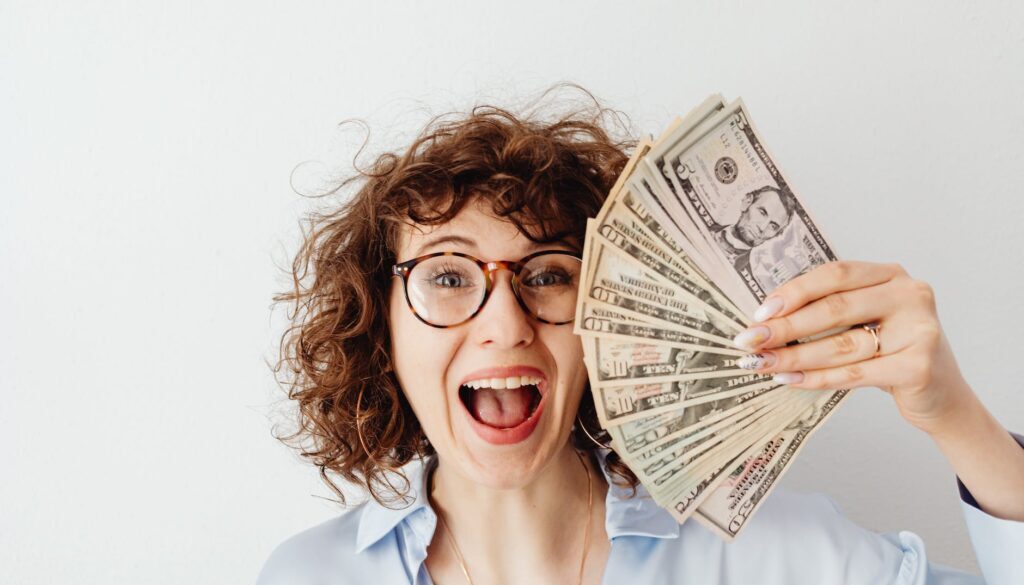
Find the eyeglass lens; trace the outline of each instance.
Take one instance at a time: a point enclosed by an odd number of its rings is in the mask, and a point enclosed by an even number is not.
[[[485,272],[475,261],[457,256],[437,256],[418,263],[411,271],[407,280],[408,297],[415,312],[424,320],[434,325],[447,326],[460,323],[468,319],[481,307],[487,293]],[[561,254],[545,254],[533,258],[526,263],[518,275],[518,285],[515,292],[531,314],[547,322],[558,323],[571,321],[574,315],[582,262],[578,258]]]

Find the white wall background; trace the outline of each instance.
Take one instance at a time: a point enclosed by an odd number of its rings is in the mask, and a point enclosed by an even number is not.
[[[302,161],[320,161],[319,172],[345,171],[355,136],[338,132],[336,122],[353,116],[369,120],[379,144],[417,127],[426,112],[467,107],[480,98],[510,103],[560,80],[575,80],[632,117],[638,130],[652,133],[714,91],[745,98],[772,149],[843,257],[901,263],[938,290],[941,317],[969,381],[1007,427],[1024,431],[1024,391],[1019,380],[1024,201],[1020,175],[1024,160],[1024,8],[1015,2],[705,2],[623,3],[567,2],[463,3],[68,2],[8,1],[0,8],[0,366],[0,583],[251,583],[271,548],[287,536],[337,513],[314,472],[271,438],[269,417],[278,392],[264,360],[272,360],[282,320],[270,312],[271,294],[287,285],[279,269],[295,249],[298,216],[309,206],[289,187],[289,174]],[[923,535],[937,561],[965,568],[976,566],[958,510],[953,476],[929,439],[902,422],[887,395],[864,389],[816,436],[785,481],[792,488],[828,491],[856,521],[875,530],[911,529]]]

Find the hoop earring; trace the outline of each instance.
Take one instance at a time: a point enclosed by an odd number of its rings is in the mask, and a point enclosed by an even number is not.
[[[600,448],[605,449],[611,449],[610,445],[605,445],[596,440],[587,429],[580,418],[579,413],[577,413],[576,418],[576,423],[579,428],[583,430],[587,437],[596,445]]]

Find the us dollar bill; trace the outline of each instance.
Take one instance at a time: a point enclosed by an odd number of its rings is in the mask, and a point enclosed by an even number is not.
[[[702,422],[667,437],[668,441],[659,441],[655,446],[631,453],[624,460],[642,478],[652,480],[664,469],[677,466],[681,469],[688,463],[683,459],[691,459],[709,447],[748,427],[775,406],[767,401],[761,400],[742,405],[730,413],[728,417],[705,424]],[[613,432],[612,436],[615,441],[623,441],[620,436]],[[621,427],[612,427],[609,432],[616,431]],[[627,448],[620,442],[621,448]]]
[[[599,303],[616,306],[624,313],[668,328],[680,330],[707,341],[708,345],[733,348],[732,337],[724,324],[729,320],[705,300],[658,278],[647,267],[634,261],[620,251],[611,248],[598,236],[592,234],[589,244],[588,266],[594,267],[583,284],[584,306],[591,303]]]
[[[647,451],[628,461],[630,468],[644,483],[652,494],[664,490],[664,486],[670,483],[699,457],[717,448],[736,434],[741,433],[769,414],[771,410],[767,405],[745,411],[730,425],[714,425],[710,428],[696,430],[684,440],[671,441],[651,451]]]
[[[759,445],[788,426],[795,412],[800,412],[816,398],[813,391],[801,390],[786,393],[783,399],[760,418],[739,431],[727,437],[712,451],[706,452],[662,474],[650,493],[655,500],[669,508],[678,521],[684,521],[700,504],[709,492],[722,481],[725,473],[732,469],[729,465],[733,460],[745,455],[752,445]]]
[[[721,449],[715,454],[717,458],[707,457],[702,461],[690,466],[686,473],[671,485],[664,488],[659,495],[677,518],[681,521],[693,514],[706,500],[722,482],[727,480],[731,472],[755,455],[770,440],[792,425],[792,421],[814,403],[832,403],[832,398],[826,393],[808,390],[797,390],[789,392],[787,409],[780,409],[779,415],[770,420],[766,418],[764,423],[756,432],[752,431],[741,441],[734,441],[730,447]],[[765,484],[766,489],[772,489]]]
[[[605,386],[591,387],[602,428],[607,428],[646,416],[650,416],[668,411],[738,395],[752,390],[754,385],[762,383],[774,383],[769,376],[751,373],[744,376],[725,378],[716,378],[618,386]]]
[[[727,540],[735,537],[778,481],[809,436],[842,402],[848,391],[823,392],[798,390],[778,385],[765,376],[736,369],[735,360],[745,352],[732,348],[731,338],[751,322],[749,316],[773,289],[814,267],[837,257],[768,151],[741,100],[727,105],[721,96],[712,96],[682,119],[678,119],[656,140],[642,139],[588,231],[574,331],[582,336],[584,358],[598,415],[615,448],[659,504],[665,506],[680,523],[693,516]]]
[[[662,161],[666,153],[683,144],[688,144],[693,138],[706,132],[710,122],[726,105],[721,95],[713,95],[688,113],[681,124],[676,125],[672,130],[663,134],[635,167],[626,185],[638,197],[647,202],[650,211],[662,225],[713,278],[718,279],[712,263],[715,258],[707,242],[703,241],[701,234],[695,228],[695,218],[691,218],[687,209],[682,204],[680,195],[672,189],[670,184],[653,161]]]
[[[710,491],[701,503],[698,509],[706,523],[724,538],[731,541],[739,533],[759,507],[810,437],[835,410],[849,391],[844,390],[824,395],[802,412],[781,432],[775,435],[755,452],[730,469],[728,475]]]
[[[766,435],[770,435],[785,425],[800,397],[789,395],[779,404],[757,410],[729,432],[721,433],[702,441],[698,448],[686,450],[687,455],[675,458],[659,469],[653,477],[645,477],[645,484],[654,499],[663,503],[673,500],[678,493],[687,491],[693,485],[703,479],[709,469],[720,467],[723,463],[731,460],[748,449],[751,444],[758,442]],[[634,470],[646,474],[644,469]]]
[[[650,189],[644,191],[658,200],[658,207],[667,210],[673,219],[679,218],[675,223],[687,225],[686,237],[700,252],[705,261],[713,261],[715,257],[709,244],[700,232],[692,229],[697,224],[697,218],[692,217],[688,208],[684,205],[683,196],[672,174],[664,170],[666,157],[679,150],[681,146],[688,145],[711,129],[717,116],[727,106],[721,95],[715,94],[708,98],[687,115],[687,125],[678,125],[672,132],[664,134],[661,141],[655,144],[637,165],[644,173],[636,175],[650,184]]]
[[[593,357],[596,369],[591,379],[594,386],[693,380],[707,378],[740,376],[750,372],[736,366],[737,357],[729,355],[660,344],[599,337],[585,337],[582,343]]]
[[[580,313],[580,318],[575,324],[575,332],[580,335],[597,335],[611,339],[634,340],[644,340],[697,351],[704,351],[739,357],[746,354],[742,351],[717,345],[683,330],[663,326],[653,322],[642,320],[626,313],[617,307],[594,301],[583,303],[583,309]]]
[[[672,150],[664,162],[664,171],[671,174],[680,190],[680,201],[705,241],[710,244],[718,267],[746,294],[733,300],[748,315],[778,286],[818,265],[837,259],[833,249],[804,206],[761,139],[742,100],[737,100],[714,116],[703,134]]]
[[[744,327],[747,322],[744,315],[693,261],[679,245],[666,233],[646,210],[642,203],[626,188],[613,194],[605,204],[595,220],[596,230],[609,243],[621,249],[641,263],[658,262],[657,272],[664,274],[669,281],[681,286],[701,298],[707,297],[722,308],[733,321],[724,325],[731,330]],[[642,250],[643,254],[632,254],[632,250]]]
[[[648,237],[670,253],[674,255],[692,271],[716,290],[725,295],[703,269],[696,262],[693,258],[686,254],[686,249],[675,240],[648,210],[643,201],[631,191],[625,188],[610,204],[609,214],[617,210],[617,204],[620,204],[629,211],[644,228]],[[598,216],[598,223],[602,220]]]
[[[713,320],[719,330],[726,331],[742,330],[745,322],[743,315],[726,297],[695,273],[688,271],[681,262],[674,266],[668,254],[652,243],[648,242],[628,226],[609,223],[598,225],[591,223],[589,228],[597,232],[592,236],[593,246],[611,248],[614,252],[636,264],[642,266],[657,278],[679,290],[695,301],[699,301],[708,309],[707,318]],[[598,248],[592,248],[592,252],[598,252]]]
[[[640,460],[664,449],[694,439],[697,433],[716,432],[725,425],[733,426],[753,409],[768,404],[769,399],[776,398],[772,394],[782,386],[771,382],[752,385],[743,393],[633,420],[607,429],[620,448],[620,454],[629,459]]]
[[[658,193],[653,175],[646,165],[641,164],[637,166],[626,183],[626,187],[635,198],[644,204],[649,214],[656,219],[658,223],[678,244],[685,251],[685,255],[701,266],[703,271],[714,279],[717,277],[708,258],[713,258],[709,249],[700,249],[690,238],[686,237],[686,232],[697,233],[695,225],[689,219],[679,215],[673,215],[665,204],[665,196]]]
[[[663,175],[669,177],[682,196],[680,200],[706,242],[710,242],[719,267],[733,285],[728,290],[741,290],[732,299],[748,314],[775,288],[814,267],[838,259],[833,249],[767,149],[742,101],[738,99],[708,123],[709,128],[701,137],[694,133],[670,149],[662,162]],[[752,494],[768,493],[793,459],[786,456],[772,473],[754,474]],[[822,403],[830,405],[829,413],[843,400],[848,391],[841,390],[821,396]],[[702,514],[713,525],[718,525],[727,534],[729,526],[743,523],[723,521],[721,514]],[[820,417],[808,423],[805,435],[809,435],[825,418]]]

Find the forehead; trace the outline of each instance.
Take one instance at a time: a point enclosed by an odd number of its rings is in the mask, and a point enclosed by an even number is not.
[[[423,225],[412,223],[404,224],[399,232],[396,256],[400,262],[433,252],[444,251],[458,251],[467,253],[485,260],[516,260],[540,249],[573,249],[567,243],[540,244],[532,241],[509,220],[495,216],[484,202],[474,202],[466,205],[451,221],[436,225]]]
[[[781,198],[778,193],[771,191],[766,191],[759,196],[755,204],[773,212],[785,213],[785,207],[782,202]]]

